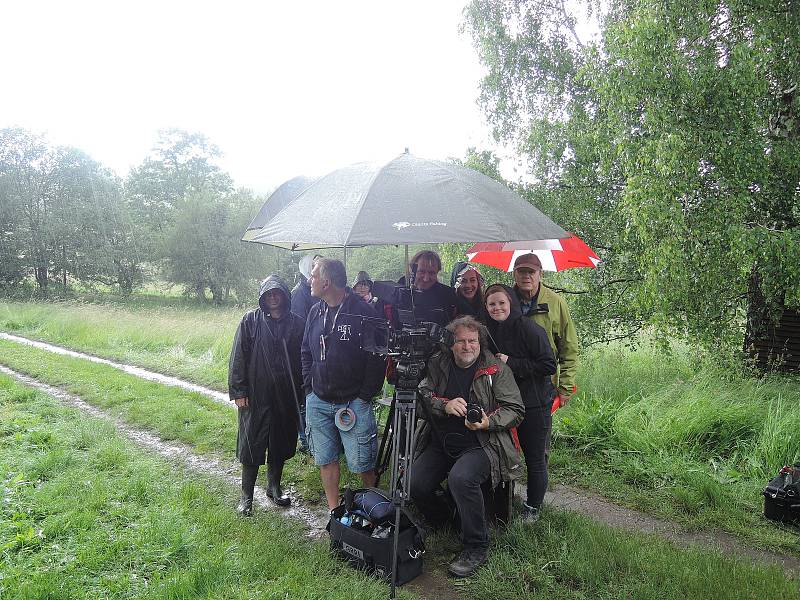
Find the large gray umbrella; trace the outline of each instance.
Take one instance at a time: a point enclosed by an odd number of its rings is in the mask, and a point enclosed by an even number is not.
[[[272,194],[243,237],[245,241],[259,242],[293,250],[302,250],[379,245],[545,239],[568,237],[567,233],[536,208],[505,186],[475,170],[442,161],[421,159],[405,153],[385,164],[360,163],[336,170],[315,180],[296,178],[285,183]]]

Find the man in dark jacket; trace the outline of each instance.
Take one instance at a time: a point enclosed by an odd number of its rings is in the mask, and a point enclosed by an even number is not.
[[[280,483],[284,462],[295,454],[297,439],[298,407],[301,391],[300,347],[304,328],[304,320],[290,312],[289,289],[277,275],[269,275],[260,286],[259,308],[245,314],[236,332],[229,365],[229,395],[238,408],[237,456],[242,464],[242,495],[237,511],[244,515],[251,515],[254,487],[260,465],[267,463],[267,494],[278,506],[287,506],[291,500],[282,492]]]
[[[311,296],[311,292],[309,280],[314,261],[321,257],[318,255],[312,255],[308,254],[301,258],[299,262],[299,280],[291,292],[291,311],[302,318],[304,324],[310,310],[319,300]],[[305,404],[302,403],[298,430],[300,442],[300,451],[307,454],[308,452],[308,445],[305,433],[306,424],[305,415]]]
[[[291,311],[299,316],[305,321],[310,310],[319,300],[312,297],[309,280],[314,261],[321,257],[318,255],[306,255],[299,261],[299,280],[291,292]]]
[[[438,275],[442,268],[440,256],[435,252],[428,249],[415,253],[409,264],[414,272],[414,283],[412,287],[412,300],[417,320],[436,322],[443,327],[457,314],[457,300],[455,292],[452,288],[439,282]],[[407,280],[403,276],[398,283],[405,285]]]
[[[384,380],[385,364],[381,357],[361,350],[354,337],[362,317],[376,317],[372,308],[346,286],[347,280],[345,268],[341,261],[322,258],[315,263],[310,279],[312,295],[320,300],[309,312],[304,334],[301,353],[304,390],[306,394],[306,432],[311,452],[320,468],[322,482],[329,508],[334,509],[339,503],[339,457],[344,451],[350,471],[359,473],[365,486],[370,488],[375,482],[375,460],[377,452],[377,426],[370,401],[380,389]]]
[[[421,452],[413,464],[410,487],[412,500],[432,526],[440,524],[449,517],[438,493],[440,484],[446,478],[461,519],[463,551],[448,565],[448,572],[457,577],[471,576],[488,558],[489,541],[481,485],[489,480],[494,488],[502,481],[513,480],[521,474],[521,457],[513,428],[523,419],[525,410],[511,370],[487,351],[485,327],[469,315],[453,320],[447,327],[454,335],[454,343],[450,350],[436,354],[429,360],[426,377],[420,384],[422,399],[434,421],[420,441]],[[473,422],[468,419],[468,405],[480,407],[479,419]]]

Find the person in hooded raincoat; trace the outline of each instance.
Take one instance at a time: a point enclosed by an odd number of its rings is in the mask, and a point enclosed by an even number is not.
[[[267,494],[277,505],[288,506],[290,498],[282,492],[280,484],[284,462],[295,455],[298,434],[299,402],[303,397],[300,352],[304,329],[304,320],[290,311],[290,294],[287,286],[277,275],[270,275],[260,284],[259,307],[245,314],[236,332],[229,364],[229,395],[238,408],[237,456],[242,464],[242,495],[237,511],[245,515],[251,514],[254,488],[260,465],[267,464]]]
[[[545,330],[533,321],[523,316],[517,296],[511,288],[501,284],[493,284],[486,289],[485,299],[490,347],[496,358],[510,367],[520,391],[525,409],[525,417],[517,429],[527,468],[527,498],[523,506],[522,519],[533,524],[538,518],[548,484],[548,469],[545,449],[552,425],[551,408],[556,392],[550,377],[556,372],[556,361]]]

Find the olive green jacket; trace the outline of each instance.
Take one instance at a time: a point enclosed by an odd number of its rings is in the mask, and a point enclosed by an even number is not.
[[[476,436],[489,458],[491,467],[492,485],[497,486],[500,481],[514,480],[522,473],[520,448],[515,427],[523,420],[525,411],[519,390],[510,369],[484,349],[478,360],[478,368],[470,390],[470,398],[480,403],[489,418],[489,429],[475,431]],[[427,375],[420,384],[421,398],[434,418],[446,418],[444,406],[450,399],[443,397],[447,387],[447,378],[454,360],[450,350],[433,355],[427,364]],[[431,434],[430,427],[425,426],[419,431],[416,452],[420,453],[428,443]],[[427,411],[423,410],[418,415],[424,417]]]
[[[529,314],[528,318],[544,328],[557,362],[557,371],[552,378],[553,384],[561,396],[568,399],[576,388],[576,374],[578,362],[579,344],[576,329],[567,304],[558,294],[541,283],[537,300],[538,304],[547,304],[548,308],[547,312]],[[515,291],[519,298],[519,292],[515,285]]]

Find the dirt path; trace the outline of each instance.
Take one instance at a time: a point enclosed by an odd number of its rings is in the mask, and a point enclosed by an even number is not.
[[[240,465],[236,462],[223,462],[216,459],[195,454],[190,446],[174,442],[167,442],[148,432],[134,427],[114,416],[86,402],[77,396],[12,370],[0,364],[0,372],[13,378],[25,385],[44,392],[66,405],[74,407],[94,417],[112,422],[121,435],[147,451],[153,452],[196,473],[220,479],[237,488],[240,484]],[[326,527],[329,513],[324,507],[312,508],[304,505],[291,487],[284,490],[292,497],[292,505],[287,508],[276,507],[269,499],[261,486],[257,486],[254,493],[254,505],[263,510],[283,515],[303,522],[307,529],[308,537],[319,540],[327,539]],[[403,587],[425,600],[462,600],[461,596],[445,575],[427,568],[424,573]]]
[[[143,379],[199,393],[228,406],[233,407],[227,394],[173,377],[165,375],[134,366],[117,362],[42,342],[6,333],[0,331],[0,338],[62,355],[83,359],[115,368]]]
[[[617,505],[594,493],[575,487],[553,484],[544,501],[555,507],[580,513],[613,527],[628,531],[658,534],[680,547],[698,546],[718,550],[731,555],[759,562],[778,565],[794,576],[800,576],[800,558],[756,549],[744,543],[733,535],[716,531],[693,532],[674,522],[659,519],[638,511]],[[142,378],[198,392],[234,408],[225,394],[172,377],[156,373],[134,366],[122,364],[21,337],[0,332],[0,338],[62,354],[105,364]],[[54,395],[65,393],[25,377],[29,383]],[[517,495],[524,501],[525,491],[523,486],[517,486]],[[121,431],[128,430],[137,431],[114,419]],[[227,472],[229,477],[238,484],[238,479],[231,476],[231,470],[236,471],[238,467],[232,465]],[[263,503],[269,507],[273,507],[264,496]],[[173,446],[155,438],[160,445]],[[191,454],[187,447],[182,452]],[[15,373],[14,377],[24,377]],[[0,367],[5,372],[9,370]],[[98,410],[87,405],[92,410]]]
[[[556,484],[546,493],[545,502],[555,507],[580,513],[613,527],[633,532],[655,534],[659,535],[680,547],[687,548],[694,546],[713,549],[741,558],[768,564],[779,565],[794,577],[800,577],[800,559],[791,556],[764,551],[747,545],[732,535],[717,531],[692,532],[673,522],[659,519],[638,511],[617,505],[600,496],[586,490]]]
[[[49,385],[0,365],[1,372],[30,387],[43,391],[65,404],[75,407],[92,416],[112,422],[120,434],[142,448],[154,452],[171,461],[179,462],[187,468],[201,474],[220,478],[237,487],[240,485],[240,465],[236,462],[225,462],[195,454],[189,445],[173,442],[167,442],[149,432],[139,429],[104,411],[87,403],[78,396]],[[257,486],[254,501],[257,506],[265,510],[282,513],[302,521],[307,526],[310,538],[322,538],[327,522],[327,511],[311,510],[300,503],[290,488],[286,490],[293,498],[292,506],[285,509],[277,507],[269,500],[261,486]]]

